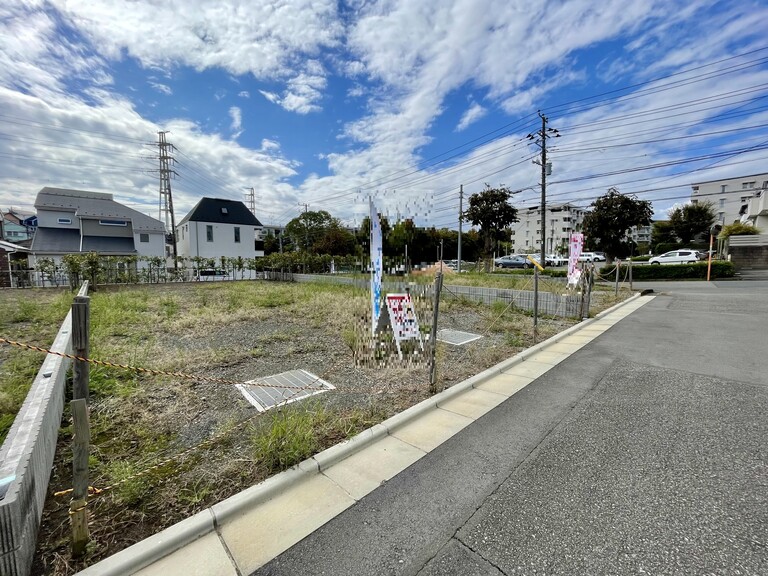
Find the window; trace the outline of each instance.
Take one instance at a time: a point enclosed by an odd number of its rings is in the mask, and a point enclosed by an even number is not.
[[[721,192],[723,193],[727,191],[727,185],[721,185]]]
[[[693,191],[698,191],[699,189],[699,187],[698,186],[694,186],[692,187]]]
[[[147,233],[141,233],[139,236],[140,242],[143,243],[148,243],[149,241],[149,234]]]
[[[725,206],[725,200],[726,199],[722,198],[720,199],[719,200],[719,207],[722,208]]]
[[[71,218],[58,218],[58,224],[67,225],[71,224],[72,222]]]
[[[698,204],[698,199],[693,199],[692,198],[691,203],[695,205],[696,204]]]
[[[207,242],[213,242],[213,226],[211,225],[206,225],[206,238]]]
[[[125,227],[129,223],[125,220],[109,219],[100,219],[98,224],[105,226],[120,226]]]
[[[528,237],[529,233],[529,230],[526,230],[525,233],[526,233],[526,237]]]
[[[222,207],[221,209],[221,213],[224,215],[227,215],[228,213],[228,209],[226,207]]]
[[[755,187],[756,182],[755,181],[751,181],[749,182],[742,182],[742,189],[751,189]]]
[[[740,198],[740,202],[747,202],[750,198],[752,196],[743,196]]]
[[[720,221],[724,221],[724,219],[725,213],[721,211],[722,212],[718,212],[717,219]]]
[[[241,241],[240,231],[240,227],[234,227],[234,242],[236,243],[240,243]]]

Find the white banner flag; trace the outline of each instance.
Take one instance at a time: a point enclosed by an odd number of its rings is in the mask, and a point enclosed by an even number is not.
[[[382,233],[380,220],[372,201],[370,201],[370,251],[371,273],[371,292],[372,314],[372,334],[375,335],[381,310],[381,288],[383,265]]]
[[[568,284],[575,284],[578,280],[580,273],[577,269],[578,260],[582,253],[584,237],[582,233],[572,233],[570,237],[569,250],[568,273]]]

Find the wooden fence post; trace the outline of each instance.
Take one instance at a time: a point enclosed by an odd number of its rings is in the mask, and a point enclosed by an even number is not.
[[[74,299],[71,310],[73,352],[75,356],[89,358],[90,297],[77,295]],[[90,363],[75,359],[73,367],[73,398],[89,400],[89,377]]]
[[[84,555],[89,538],[87,503],[89,479],[88,474],[88,468],[90,435],[87,405],[84,398],[71,400],[70,405],[73,421],[73,495],[70,505],[70,521],[72,532],[72,556],[76,558]]]

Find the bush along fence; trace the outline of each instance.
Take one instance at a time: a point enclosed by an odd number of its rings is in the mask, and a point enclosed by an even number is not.
[[[167,266],[166,260],[160,257],[116,256],[105,256],[94,253],[64,255],[60,262],[50,258],[39,258],[34,269],[18,269],[0,272],[0,274],[10,275],[8,285],[14,287],[65,287],[76,288],[83,280],[88,280],[92,288],[99,284],[120,284],[253,279],[263,277],[264,272],[295,273],[314,273],[349,272],[361,269],[362,263],[360,257],[321,255],[297,252],[277,254],[257,258],[227,257],[209,258],[197,257],[189,258],[179,257],[173,266]]]
[[[632,266],[632,279],[636,281],[662,279],[707,279],[708,262],[698,262],[693,264]],[[734,265],[727,261],[711,261],[711,278],[726,278],[733,277],[735,273]],[[616,266],[604,266],[600,271],[600,276],[609,281],[616,281]],[[620,278],[624,278],[627,273],[628,265],[622,263],[619,268]]]

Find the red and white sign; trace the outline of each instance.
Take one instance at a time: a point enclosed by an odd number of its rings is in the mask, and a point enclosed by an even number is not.
[[[385,300],[389,315],[391,325],[399,354],[402,355],[400,348],[400,342],[409,339],[417,338],[422,345],[418,322],[414,306],[410,294],[387,294]]]

